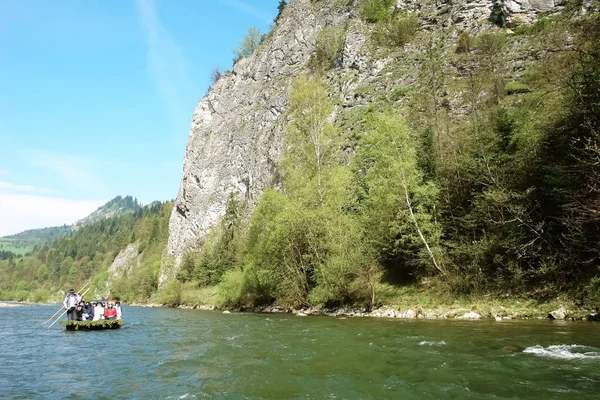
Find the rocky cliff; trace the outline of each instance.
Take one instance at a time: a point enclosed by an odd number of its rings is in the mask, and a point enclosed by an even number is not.
[[[335,67],[326,75],[338,105],[338,113],[367,104],[378,97],[410,85],[418,79],[419,67],[416,61],[424,48],[417,44],[408,46],[396,52],[383,52],[373,48],[368,39],[372,26],[359,18],[360,0],[292,0],[285,8],[275,28],[252,55],[235,63],[232,71],[219,79],[197,105],[193,115],[185,157],[182,180],[170,221],[168,253],[178,264],[186,248],[198,248],[209,230],[224,214],[228,197],[233,193],[252,209],[264,189],[277,183],[277,165],[283,149],[283,134],[286,124],[289,88],[295,78],[308,70],[307,63],[314,52],[318,34],[324,26],[342,26],[345,33],[342,49],[335,61]],[[459,32],[464,31],[476,33],[489,29],[500,29],[516,19],[523,23],[535,21],[539,12],[555,12],[561,9],[562,0],[466,0],[448,1],[399,0],[395,7],[409,10],[419,18],[421,32],[439,32],[452,41],[445,45],[447,51],[453,51]],[[163,267],[159,278],[160,284],[175,273],[174,267]],[[501,19],[490,23],[494,14]],[[517,54],[514,59],[524,58]]]
[[[140,267],[142,258],[142,254],[139,249],[139,242],[135,242],[128,245],[120,251],[108,269],[107,280],[104,282],[104,286],[99,288],[98,294],[102,296],[100,297],[106,298],[110,295],[114,282],[121,277],[128,276],[136,268]]]

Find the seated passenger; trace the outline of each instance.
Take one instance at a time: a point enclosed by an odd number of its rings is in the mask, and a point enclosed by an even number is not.
[[[117,311],[114,307],[112,302],[109,301],[107,304],[107,308],[105,310],[104,308],[104,313],[105,319],[109,320],[113,320],[117,319]]]
[[[121,320],[122,318],[122,311],[121,306],[119,301],[117,301],[115,305],[115,309],[117,310],[117,320]]]
[[[83,311],[84,305],[83,301],[80,301],[77,305],[75,309],[76,315],[76,320],[78,321],[82,321],[83,315]]]
[[[98,302],[94,310],[94,315],[93,320],[96,321],[103,319],[104,319],[104,309],[101,302]]]
[[[94,309],[93,305],[89,302],[88,301],[85,305],[85,306],[83,309],[83,320],[93,320],[94,316]]]

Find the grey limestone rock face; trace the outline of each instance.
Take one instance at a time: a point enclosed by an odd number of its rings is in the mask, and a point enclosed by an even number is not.
[[[537,12],[546,12],[554,10],[556,6],[562,5],[565,2],[562,0],[504,0],[504,4],[508,11],[512,13]]]
[[[141,254],[139,251],[139,242],[129,244],[125,249],[120,251],[113,262],[108,269],[108,279],[106,283],[105,289],[102,295],[106,297],[110,292],[112,284],[116,279],[125,275],[141,265]]]
[[[283,149],[282,139],[289,92],[293,79],[301,74],[313,50],[315,35],[324,24],[338,24],[347,19],[343,12],[333,13],[326,7],[314,7],[309,0],[294,0],[286,7],[273,34],[251,56],[239,60],[234,66],[233,71],[220,78],[198,104],[192,118],[180,187],[171,216],[167,252],[177,265],[186,249],[200,246],[209,229],[218,222],[225,212],[228,196],[232,194],[252,208],[265,188],[272,184],[274,174]],[[159,285],[175,273],[171,268],[162,268],[159,278]]]
[[[508,19],[519,18],[524,22],[534,22],[539,12],[551,13],[559,11],[564,4],[565,0],[443,0],[432,3],[421,0],[397,0],[396,7],[405,8],[414,12],[425,21],[430,28],[449,27],[460,30],[468,30],[472,32],[478,32],[485,29],[494,8],[499,7],[505,12]]]
[[[371,84],[380,92],[385,92],[392,85],[409,85],[419,73],[415,65],[406,64],[406,73],[396,82],[376,81],[388,65],[398,59],[374,58],[368,48],[367,37],[370,27],[359,19],[355,6],[341,6],[339,1],[292,0],[285,8],[275,29],[252,55],[237,62],[232,71],[219,79],[197,105],[192,118],[184,161],[182,178],[170,221],[167,255],[175,262],[165,262],[159,276],[159,286],[175,275],[177,267],[186,249],[199,248],[210,228],[216,224],[225,213],[228,196],[232,194],[244,203],[248,213],[255,206],[261,193],[269,186],[277,186],[277,166],[284,148],[283,137],[287,116],[289,89],[295,78],[308,71],[306,65],[314,50],[317,33],[326,25],[346,26],[346,36],[336,68],[326,76],[334,96],[338,97],[342,108],[350,108],[367,104],[372,100],[367,96],[357,94],[357,88]],[[491,24],[487,22],[494,5],[494,0],[449,0],[433,3],[420,0],[406,0],[397,2],[397,7],[410,10],[419,16],[423,30],[447,29],[456,32],[466,29],[478,31]],[[502,0],[507,11],[534,18],[537,11],[555,10],[560,0]]]

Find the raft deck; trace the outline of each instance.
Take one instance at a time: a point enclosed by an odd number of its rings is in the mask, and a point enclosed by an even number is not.
[[[62,325],[65,325],[66,330],[92,330],[115,329],[119,329],[123,324],[123,320],[109,320],[87,321],[80,321],[66,320],[61,322]]]

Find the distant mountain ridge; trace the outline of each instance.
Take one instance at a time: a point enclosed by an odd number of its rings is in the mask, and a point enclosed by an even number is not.
[[[99,208],[83,219],[76,221],[74,225],[73,224],[74,229],[97,222],[101,220],[131,213],[137,212],[143,208],[142,204],[135,198],[131,196],[117,196]]]
[[[11,239],[41,239],[51,241],[66,235],[72,231],[72,225],[68,225],[64,224],[66,225],[60,226],[49,227],[34,229],[30,229],[16,234],[5,236],[2,238]]]
[[[86,217],[77,221],[73,224],[60,226],[26,230],[19,233],[2,237],[6,239],[15,239],[31,241],[31,247],[37,244],[52,241],[70,234],[74,231],[86,225],[92,224],[101,220],[131,213],[137,212],[143,208],[142,204],[135,198],[131,196],[121,196],[119,195],[97,209]]]

